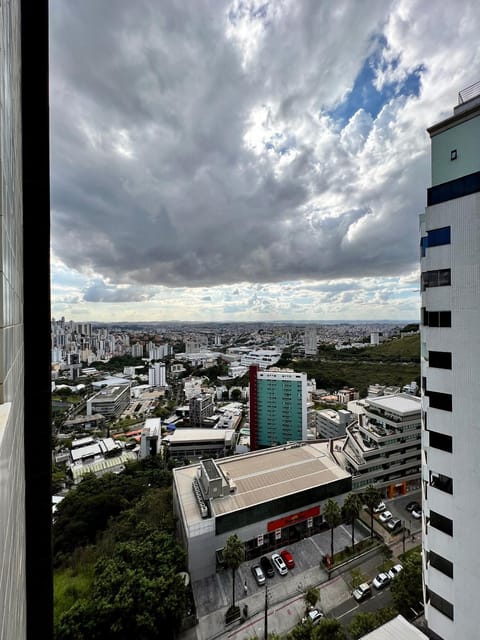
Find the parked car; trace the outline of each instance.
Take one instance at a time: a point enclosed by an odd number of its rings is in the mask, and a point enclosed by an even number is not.
[[[371,586],[367,583],[361,583],[352,593],[353,597],[357,602],[361,602],[366,599],[372,595]]]
[[[418,509],[416,508],[420,508],[420,503],[419,505],[418,501],[411,501],[405,507],[408,512],[413,512],[411,511]]]
[[[275,568],[281,576],[288,574],[288,569],[283,559],[278,553],[274,553],[271,557],[272,562]]]
[[[414,508],[411,512],[412,517],[416,519],[420,519],[422,517],[422,513],[420,505],[417,505],[419,506]]]
[[[388,572],[388,574],[391,580],[392,580],[403,570],[403,566],[401,564],[397,564],[390,568]]]
[[[259,586],[264,585],[266,580],[265,575],[262,569],[259,565],[253,565],[251,568],[252,573],[258,585],[261,585]]]
[[[280,552],[280,554],[284,561],[288,569],[291,569],[295,567],[295,562],[291,552],[286,549],[285,549]]]
[[[391,533],[396,533],[402,530],[402,522],[400,519],[396,518],[391,518],[387,523],[387,527]]]
[[[380,502],[379,502],[377,506],[373,508],[373,512],[377,514],[382,512],[385,511],[386,507],[385,503],[382,501]]]
[[[379,519],[382,523],[386,523],[387,522],[393,517],[391,512],[387,510],[380,514]]]
[[[320,611],[317,609],[312,609],[307,612],[307,613],[302,619],[302,623],[306,623],[309,621],[313,624],[318,624],[323,617],[324,619],[324,614]]]
[[[374,587],[379,590],[384,588],[390,584],[391,580],[390,576],[385,572],[381,572],[374,578],[373,583]]]
[[[270,578],[274,577],[275,573],[274,567],[271,560],[266,556],[262,556],[260,560],[260,565],[264,572],[267,577]]]

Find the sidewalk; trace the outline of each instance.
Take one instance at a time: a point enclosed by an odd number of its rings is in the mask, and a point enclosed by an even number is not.
[[[267,619],[268,633],[274,633],[283,634],[292,629],[301,619],[305,612],[304,591],[313,585],[320,589],[320,608],[327,611],[346,599],[350,596],[350,590],[341,575],[328,581],[325,571],[318,567],[306,571],[294,580],[290,581],[285,581],[268,589],[268,615]],[[265,625],[265,593],[261,592],[247,597],[238,599],[237,603],[242,611],[244,604],[248,605],[248,618],[242,623],[235,623],[226,629],[224,619],[227,606],[201,618],[196,626],[179,635],[179,640],[242,640],[254,636],[263,637]]]

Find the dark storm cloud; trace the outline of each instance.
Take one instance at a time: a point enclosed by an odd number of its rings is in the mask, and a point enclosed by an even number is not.
[[[51,4],[52,249],[68,268],[96,274],[113,284],[185,286],[388,275],[414,268],[418,260],[418,215],[427,179],[426,141],[406,129],[400,138],[399,109],[394,102],[373,121],[363,114],[342,131],[325,115],[350,89],[372,47],[373,37],[388,19],[390,3],[370,1],[368,13],[360,2],[345,2],[334,9],[326,2],[264,3],[262,11],[246,10],[248,3],[211,1],[179,2],[67,0]],[[116,298],[113,287],[94,285],[85,293],[85,300],[137,299],[133,288],[121,290]],[[402,152],[414,141],[414,158]]]

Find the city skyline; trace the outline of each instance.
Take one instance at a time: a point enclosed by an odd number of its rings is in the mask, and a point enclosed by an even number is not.
[[[262,3],[252,2],[139,3],[65,2],[50,5],[51,232],[52,316],[87,322],[202,321],[418,321],[420,310],[419,275],[419,215],[425,210],[425,190],[431,183],[427,126],[445,117],[459,90],[476,82],[479,6],[467,1],[432,6],[421,2]]]

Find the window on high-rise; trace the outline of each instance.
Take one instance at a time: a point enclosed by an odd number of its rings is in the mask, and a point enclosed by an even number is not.
[[[430,526],[446,534],[446,535],[453,536],[453,520],[442,515],[434,511],[430,510],[428,522]]]
[[[453,440],[451,436],[434,431],[428,429],[429,437],[429,446],[452,454],[453,446]]]
[[[451,285],[451,269],[439,269],[437,270],[433,270],[422,272],[421,277],[422,291],[424,291],[428,288],[444,286],[448,286]]]
[[[452,355],[450,352],[436,351],[429,351],[428,356],[429,366],[435,368],[452,369]]]

